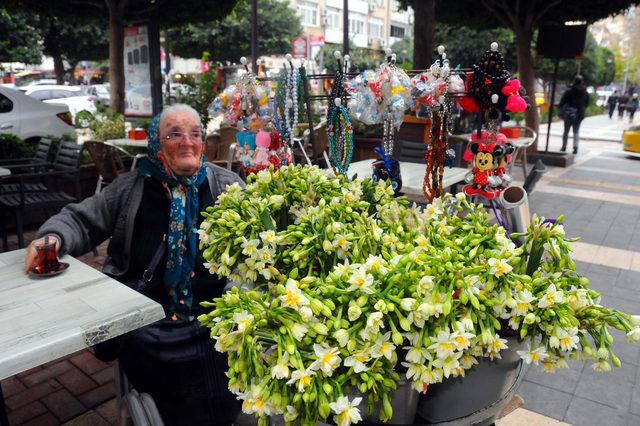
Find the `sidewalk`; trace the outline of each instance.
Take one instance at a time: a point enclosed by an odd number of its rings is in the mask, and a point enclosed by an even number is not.
[[[580,129],[581,140],[602,141],[616,142],[621,143],[623,131],[627,129],[631,126],[640,124],[640,120],[637,116],[634,123],[630,123],[627,117],[622,120],[617,119],[617,110],[612,119],[609,119],[607,114],[598,115],[585,118],[581,124]],[[552,122],[550,135],[553,137],[562,137],[564,129],[564,121],[560,121]],[[546,139],[548,122],[541,123],[539,128],[540,138],[539,146],[543,149]],[[572,132],[570,132],[569,136],[571,145]]]
[[[583,140],[575,164],[567,169],[551,168],[529,196],[531,212],[547,217],[555,217],[565,213],[565,228],[568,236],[581,236],[582,240],[574,245],[574,258],[579,272],[591,279],[591,287],[602,293],[602,303],[635,314],[640,313],[640,226],[640,161],[623,155],[621,144],[608,142]],[[640,425],[640,346],[625,344],[624,333],[616,332],[614,350],[622,361],[622,367],[609,373],[595,373],[590,366],[593,362],[570,361],[570,369],[548,374],[534,366],[529,369],[518,391],[524,400],[524,408],[571,424],[589,426]],[[558,150],[561,144],[560,137],[551,140],[551,150]],[[513,169],[517,179],[521,176]]]

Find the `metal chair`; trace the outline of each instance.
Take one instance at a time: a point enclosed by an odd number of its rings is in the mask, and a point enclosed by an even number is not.
[[[10,170],[13,174],[17,173],[32,172],[46,167],[51,161],[52,148],[55,144],[50,139],[42,138],[38,143],[33,157],[27,157],[12,159],[4,159],[0,160],[0,166]]]
[[[534,144],[538,137],[537,132],[532,128],[525,126],[515,126],[511,128],[520,129],[525,136],[521,136],[517,138],[512,138],[508,140],[517,148],[509,165],[509,171],[510,173],[519,153],[522,152],[522,168],[525,181],[528,175],[527,168],[527,148]]]
[[[115,375],[116,397],[118,411],[118,415],[121,421],[124,417],[124,411],[125,403],[131,421],[134,426],[163,426],[164,423],[153,398],[148,393],[140,393],[133,388],[124,372],[117,361],[114,368]]]

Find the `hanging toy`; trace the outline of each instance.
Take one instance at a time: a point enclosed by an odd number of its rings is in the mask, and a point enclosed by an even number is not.
[[[271,135],[267,132],[261,131],[256,134],[256,147],[253,159],[253,162],[255,170],[260,170],[269,167],[270,163],[269,158],[269,148],[271,144]]]
[[[518,79],[512,79],[507,81],[505,85],[502,87],[501,92],[507,97],[506,110],[512,112],[525,112],[528,106],[526,100],[520,95],[520,91],[522,90],[520,82]]]
[[[513,179],[508,172],[508,164],[510,163],[512,154],[515,152],[515,146],[508,142],[501,145],[504,150],[504,154],[497,158],[497,164],[493,171],[493,175],[495,176],[494,187],[501,191],[510,185]]]
[[[378,154],[381,158],[380,160],[376,160],[372,165],[373,169],[372,181],[376,182],[380,180],[384,181],[389,180],[393,189],[395,194],[398,195],[402,187],[402,182],[399,162],[391,157],[386,155],[381,146],[374,147],[374,152]]]
[[[463,190],[466,195],[471,195],[480,194],[487,198],[491,199],[500,195],[501,191],[498,181],[494,173],[494,169],[497,159],[505,155],[505,150],[503,146],[494,142],[481,141],[471,143],[469,149],[474,156],[474,166],[471,172],[467,175],[466,180],[470,185],[465,186]]]

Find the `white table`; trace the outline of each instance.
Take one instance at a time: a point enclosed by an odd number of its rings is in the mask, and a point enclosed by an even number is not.
[[[426,165],[422,163],[400,162],[402,185],[401,192],[410,195],[424,195],[422,190],[424,179],[426,172]],[[442,186],[445,188],[463,181],[469,170],[464,168],[452,167],[454,168],[445,167]],[[356,173],[360,177],[364,177],[371,176],[373,171],[372,164],[374,160],[369,159],[352,163],[349,168],[348,173],[349,177],[353,177]]]
[[[142,140],[130,139],[125,138],[123,139],[114,139],[105,141],[105,143],[109,143],[118,146],[122,147],[123,146],[128,146],[142,148],[147,148],[148,144],[148,140],[146,139]]]
[[[69,256],[65,256],[60,260],[70,264],[69,268],[59,275],[49,278],[32,278],[23,272],[25,249],[0,254],[0,380],[157,321],[165,316],[161,305],[121,284],[89,266]]]
[[[4,176],[11,175],[11,170],[9,169],[0,167],[0,176]]]

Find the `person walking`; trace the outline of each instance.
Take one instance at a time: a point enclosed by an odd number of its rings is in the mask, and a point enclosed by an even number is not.
[[[612,117],[619,99],[618,90],[613,90],[615,91],[611,94],[607,100],[609,118],[612,119]]]
[[[573,153],[577,155],[579,143],[579,128],[581,123],[585,116],[586,108],[589,103],[589,96],[583,84],[582,76],[576,76],[572,85],[562,96],[559,106],[559,115],[564,121],[563,141],[561,151],[566,152],[569,129],[573,128]]]
[[[629,100],[629,98],[627,94],[623,94],[619,97],[618,102],[618,116],[619,120],[622,120],[624,116],[624,112],[626,108],[626,105]]]
[[[629,115],[629,123],[633,123],[634,114],[638,108],[639,104],[638,94],[634,93],[631,98],[628,102],[626,108],[626,109]]]

